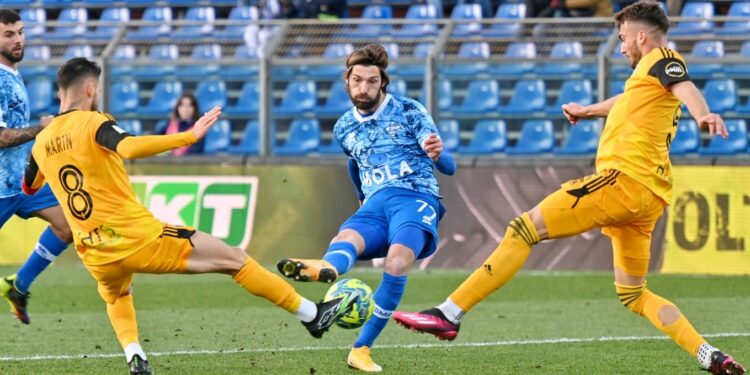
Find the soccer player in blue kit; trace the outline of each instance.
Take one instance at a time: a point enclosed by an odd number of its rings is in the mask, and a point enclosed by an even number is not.
[[[438,239],[437,225],[445,211],[440,202],[439,188],[434,173],[435,166],[445,174],[452,175],[456,168],[454,158],[445,151],[436,126],[424,107],[414,100],[385,93],[389,80],[386,71],[389,56],[381,45],[368,45],[351,53],[347,58],[344,77],[347,89],[354,106],[339,118],[334,128],[334,136],[349,157],[350,174],[363,203],[356,213],[342,224],[322,260],[282,259],[278,264],[278,269],[284,276],[299,281],[333,282],[352,267],[355,261],[386,257],[382,282],[374,294],[375,307],[373,315],[365,324],[348,357],[348,366],[364,371],[377,372],[382,370],[371,358],[370,348],[392,315],[404,292],[408,273],[416,260],[426,258],[435,252]]]
[[[38,217],[50,223],[49,227],[43,232],[31,255],[15,275],[0,278],[0,296],[7,300],[15,316],[25,324],[29,324],[30,320],[26,309],[29,295],[28,288],[34,280],[72,241],[71,232],[58,203],[48,186],[44,186],[36,195],[28,196],[22,193],[21,183],[34,138],[42,129],[42,125],[30,126],[30,109],[28,96],[22,79],[17,69],[17,64],[23,59],[25,38],[23,32],[23,24],[18,13],[8,9],[0,9],[0,228],[14,214],[22,218]],[[48,123],[51,117],[42,121]]]

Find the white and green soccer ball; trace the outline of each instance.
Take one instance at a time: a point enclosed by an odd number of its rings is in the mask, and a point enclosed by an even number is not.
[[[373,312],[375,304],[373,300],[372,291],[370,287],[362,281],[358,279],[342,279],[331,286],[324,297],[324,301],[328,301],[348,295],[354,294],[359,297],[356,303],[348,314],[339,319],[336,323],[338,326],[347,329],[353,329],[362,326],[371,316]]]

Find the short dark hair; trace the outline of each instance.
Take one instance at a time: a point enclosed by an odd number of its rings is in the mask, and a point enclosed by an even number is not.
[[[662,33],[667,34],[669,27],[669,20],[658,2],[650,0],[641,0],[624,8],[614,15],[615,22],[618,29],[627,21],[643,22],[647,24],[658,28]]]
[[[57,77],[57,84],[60,89],[67,89],[86,78],[94,78],[98,80],[101,73],[101,69],[97,63],[82,57],[76,57],[65,62],[58,72]]]
[[[20,16],[16,11],[9,9],[0,9],[0,23],[3,24],[13,24],[21,20]]]
[[[382,83],[381,90],[385,92],[390,81],[390,77],[386,72],[389,62],[387,51],[382,45],[376,44],[370,44],[354,51],[347,57],[346,62],[347,69],[344,74],[345,78],[348,79],[351,73],[353,65],[361,65],[376,66],[380,69]]]

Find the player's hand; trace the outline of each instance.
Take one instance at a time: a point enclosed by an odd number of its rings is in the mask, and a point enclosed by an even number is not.
[[[423,144],[423,149],[432,160],[436,162],[439,159],[443,149],[443,143],[441,138],[436,135],[437,134],[432,133],[425,140]]]
[[[726,139],[730,136],[722,118],[718,114],[710,113],[697,120],[701,128],[707,127],[710,135],[712,136],[719,135]]]
[[[575,125],[579,120],[583,118],[587,118],[585,114],[584,107],[577,103],[571,102],[561,106],[563,113],[566,118],[570,123]]]
[[[55,116],[48,115],[46,116],[41,116],[40,119],[39,123],[42,128],[44,128],[48,126],[52,121],[54,117]]]
[[[198,119],[192,129],[193,132],[197,140],[201,139],[205,136],[207,132],[215,123],[221,114],[221,107],[216,106],[208,112],[204,113],[204,115]]]

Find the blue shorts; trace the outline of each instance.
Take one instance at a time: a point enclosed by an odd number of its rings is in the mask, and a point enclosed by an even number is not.
[[[413,226],[422,229],[430,235],[423,249],[413,249],[418,260],[431,256],[435,252],[438,240],[438,223],[444,214],[446,209],[440,204],[439,199],[433,195],[400,188],[387,188],[377,192],[366,200],[362,207],[341,225],[339,231],[346,229],[355,230],[365,238],[365,251],[357,259],[362,260],[385,257],[393,238],[400,228],[407,226]]]
[[[0,227],[2,227],[14,214],[24,219],[28,219],[35,212],[47,208],[59,205],[48,184],[46,184],[33,195],[27,195],[23,193],[5,198],[0,198]]]

